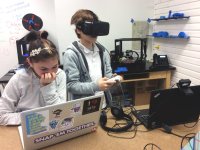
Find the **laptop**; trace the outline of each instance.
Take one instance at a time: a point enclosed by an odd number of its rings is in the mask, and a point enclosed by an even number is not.
[[[138,120],[148,129],[153,129],[161,127],[164,125],[168,125],[169,126],[187,123],[191,122],[195,122],[197,121],[199,117],[200,99],[200,85],[198,86],[194,86],[188,87],[192,90],[192,94],[185,94],[182,89],[177,88],[158,90],[151,91],[150,96],[150,102],[149,109],[138,110],[134,110],[133,113]]]
[[[103,99],[103,93],[98,95],[92,96],[74,100],[65,103],[48,106],[38,108],[22,112],[20,116],[21,118],[21,126],[18,127],[22,143],[24,149],[30,150],[42,148],[48,146],[80,136],[89,133],[95,132],[98,126]]]

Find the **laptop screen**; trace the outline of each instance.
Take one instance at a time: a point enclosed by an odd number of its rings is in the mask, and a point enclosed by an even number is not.
[[[192,94],[188,94],[184,93],[181,89],[177,88],[168,89],[162,90],[158,90],[152,91],[150,101],[149,116],[150,114],[149,120],[150,118],[149,123],[153,126],[160,126],[164,124],[167,125],[175,125],[192,122],[197,121],[199,117],[200,111],[200,85],[198,86],[194,86],[188,87],[192,90]]]

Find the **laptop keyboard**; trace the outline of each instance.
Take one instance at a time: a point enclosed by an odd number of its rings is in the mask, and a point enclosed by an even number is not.
[[[144,109],[142,110],[138,110],[133,112],[133,113],[140,122],[146,126],[147,126],[149,115],[149,109]]]
[[[138,113],[141,118],[145,120],[148,120],[149,116],[149,109],[142,109],[144,110],[139,110]]]
[[[148,120],[149,116],[150,115],[141,115],[141,116],[144,120]]]

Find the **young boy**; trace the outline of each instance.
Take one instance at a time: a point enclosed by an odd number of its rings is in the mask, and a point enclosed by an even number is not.
[[[97,94],[104,91],[108,106],[111,105],[111,96],[109,90],[113,85],[117,82],[108,80],[108,79],[112,77],[112,70],[110,64],[110,57],[109,53],[101,44],[97,43],[97,36],[107,35],[109,31],[109,24],[106,22],[101,22],[95,13],[89,10],[81,9],[74,14],[71,19],[71,24],[76,26],[75,31],[79,40],[72,43],[67,49],[64,54],[63,60],[63,64],[64,70],[67,75],[67,87],[69,94],[70,99],[75,99],[92,95]]]

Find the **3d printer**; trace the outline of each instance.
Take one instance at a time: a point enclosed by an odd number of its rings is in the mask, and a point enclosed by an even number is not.
[[[147,45],[147,39],[145,38],[123,38],[119,39],[115,39],[115,50],[110,52],[111,58],[111,66],[113,70],[113,73],[122,74],[127,74],[140,73],[145,71],[145,67],[147,54],[146,55]],[[140,43],[140,52],[138,52],[134,50],[127,50],[124,52],[123,53],[122,46],[122,42],[124,42],[125,41],[139,41]]]

